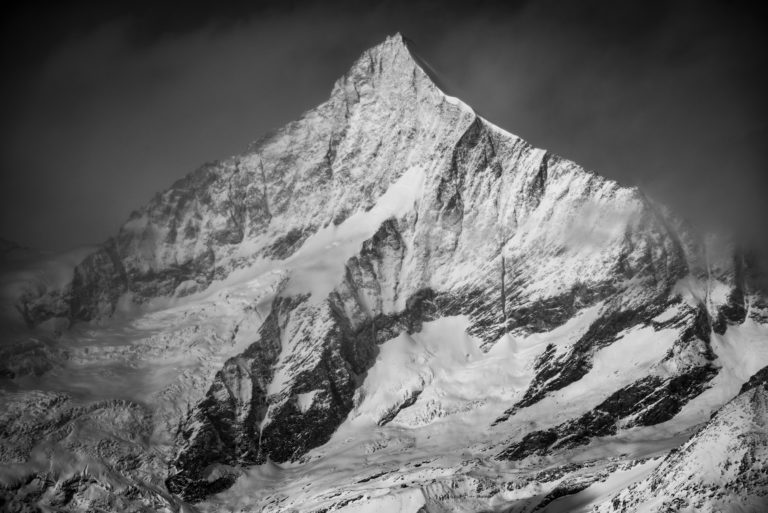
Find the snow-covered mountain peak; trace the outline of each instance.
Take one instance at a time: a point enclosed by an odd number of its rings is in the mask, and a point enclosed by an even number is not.
[[[444,96],[417,59],[412,53],[405,39],[398,33],[387,38],[384,42],[365,51],[342,77],[336,81],[331,96],[333,98],[340,97],[349,102],[381,102],[392,105],[401,102],[423,101],[429,96],[433,102]],[[467,105],[461,104],[467,110],[471,110]]]
[[[144,497],[203,501],[238,482],[254,509],[334,510],[390,489],[413,485],[406,496],[439,509],[457,493],[474,494],[463,510],[502,509],[520,499],[518,511],[529,511],[600,476],[588,468],[570,481],[574,467],[549,472],[547,461],[583,461],[607,436],[634,458],[649,429],[663,423],[662,436],[678,437],[735,394],[751,373],[768,364],[766,303],[750,289],[748,260],[729,251],[714,259],[709,244],[641,194],[530,144],[486,121],[460,100],[443,94],[398,34],[364,53],[336,83],[329,99],[230,158],[202,166],[134,212],[116,236],[74,266],[56,266],[68,279],[34,283],[6,310],[27,322],[0,349],[0,377],[38,375],[57,393],[84,381],[100,401],[92,409],[69,406],[70,396],[20,395],[14,406],[60,404],[64,427],[93,411],[119,415],[149,408],[153,421],[141,421],[142,431],[154,430],[146,462],[134,476]],[[383,469],[362,480],[326,469],[360,468],[362,461]],[[40,461],[30,434],[12,458]],[[477,482],[477,471],[506,474],[507,483]],[[291,503],[271,502],[293,486]],[[521,490],[520,471],[537,484]],[[463,456],[467,451],[485,462],[478,468]],[[104,402],[117,396],[136,404]],[[48,418],[38,418],[45,439]]]

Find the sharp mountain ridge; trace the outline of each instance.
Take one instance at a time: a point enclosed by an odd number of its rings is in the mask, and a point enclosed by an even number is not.
[[[245,507],[281,510],[542,511],[629,476],[641,483],[598,507],[610,512],[648,499],[646,480],[664,480],[664,465],[688,465],[660,458],[683,442],[768,362],[768,304],[753,283],[757,270],[750,256],[721,237],[700,234],[635,188],[623,187],[503,130],[439,89],[398,34],[364,53],[334,85],[328,100],[285,126],[257,140],[243,154],[201,166],[132,214],[114,238],[58,274],[66,279],[14,282],[11,297],[17,313],[2,372],[10,384],[4,400],[18,408],[51,408],[59,417],[39,411],[24,422],[24,438],[6,431],[4,461],[20,464],[17,479],[6,479],[7,500],[17,504],[55,504],[72,511],[106,504],[117,510],[148,504],[174,511],[191,507],[213,511]],[[98,399],[64,384],[73,376],[104,385]],[[66,454],[51,470],[40,469],[44,444]],[[130,420],[117,435],[103,422],[106,415]],[[754,398],[736,403],[764,418],[765,408]],[[372,474],[356,482],[347,471],[363,462]],[[102,470],[83,485],[83,461]],[[118,460],[98,451],[110,439]]]

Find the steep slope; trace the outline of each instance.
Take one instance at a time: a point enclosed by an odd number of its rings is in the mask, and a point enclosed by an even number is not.
[[[700,236],[635,189],[625,188],[503,131],[436,87],[398,34],[366,52],[335,85],[328,101],[252,145],[245,154],[201,167],[133,214],[117,236],[77,265],[68,284],[14,296],[24,320],[37,337],[44,326],[72,326],[54,342],[68,361],[49,366],[40,379],[14,374],[9,404],[23,401],[28,388],[69,393],[61,402],[80,401],[86,409],[116,397],[147,409],[151,436],[144,441],[141,469],[153,485],[136,496],[141,504],[162,500],[170,509],[182,507],[179,497],[215,511],[241,507],[305,510],[397,504],[404,508],[533,511],[614,474],[629,475],[652,468],[635,460],[658,455],[683,442],[693,428],[735,395],[746,380],[768,362],[768,311],[764,298],[753,288],[751,259],[719,239]],[[47,419],[28,419],[30,438],[8,442],[29,446],[9,475],[38,480],[44,445],[69,454]],[[92,459],[70,458],[56,471],[59,484],[83,473],[76,463]],[[370,476],[354,482],[362,461],[373,468]],[[99,486],[124,491],[109,475]],[[75,493],[78,502],[71,509],[91,504]],[[101,462],[119,476],[115,461]]]
[[[439,126],[459,126],[443,153],[423,144],[426,134],[413,136],[408,153],[429,156],[400,175],[418,186],[414,195],[364,243],[359,254],[348,259],[332,290],[311,290],[311,300],[302,295],[307,289],[290,284],[283,293],[294,298],[289,306],[281,299],[265,323],[261,337],[242,358],[228,362],[182,432],[171,489],[193,499],[229,483],[231,474],[211,481],[208,472],[229,465],[296,460],[308,450],[327,441],[352,408],[355,385],[373,364],[378,344],[402,332],[419,332],[422,322],[453,315],[468,315],[467,333],[477,337],[485,350],[507,333],[519,337],[554,329],[585,307],[600,305],[590,326],[572,343],[547,346],[534,364],[535,371],[524,395],[508,409],[498,422],[591,374],[596,353],[620,339],[620,334],[634,328],[659,341],[637,372],[628,372],[613,382],[602,380],[604,399],[571,423],[532,433],[500,454],[509,460],[586,443],[594,436],[615,434],[618,428],[656,424],[671,419],[689,399],[701,393],[717,371],[710,343],[711,315],[703,299],[693,294],[684,301],[672,290],[689,272],[686,248],[655,207],[635,190],[626,189],[537,149],[478,118],[466,106],[441,94],[409,57],[407,48],[396,38],[362,56],[347,79],[359,91],[357,70],[365,66],[364,74],[403,76],[403,67],[389,68],[384,64],[394,54],[405,59],[416,78],[406,86],[433,99],[418,116],[431,120],[429,131]],[[404,408],[421,409],[419,386],[402,393],[377,423],[386,423]],[[340,231],[364,221],[363,215],[342,221]],[[378,87],[389,96],[395,79],[385,79]],[[371,116],[361,95],[359,118]],[[310,393],[314,402],[302,408],[301,398]],[[208,450],[214,444],[223,449],[219,454]],[[635,333],[635,345],[644,337]]]
[[[365,55],[335,85],[329,100],[291,123],[254,143],[246,154],[204,166],[153,199],[148,205],[133,214],[117,236],[79,267],[72,285],[70,318],[86,320],[111,315],[121,294],[130,294],[134,302],[142,303],[153,297],[188,294],[261,257],[285,260],[312,234],[321,229],[337,226],[354,212],[370,209],[381,195],[406,172],[449,157],[454,144],[474,118],[469,110],[449,101],[429,81],[412,60],[400,37]]]
[[[68,320],[59,316],[69,308],[62,291],[71,283],[75,267],[91,254],[96,248],[81,248],[70,251],[57,253],[38,251],[21,247],[9,241],[0,240],[4,249],[0,257],[0,375],[9,378],[27,375],[40,375],[51,369],[65,357],[56,339],[68,326]],[[37,324],[34,336],[30,332],[27,320],[32,316],[45,317],[47,321]]]
[[[764,379],[754,383],[716,413],[706,426],[681,447],[675,450],[647,477],[616,494],[598,507],[596,511],[636,511],[651,512],[672,510],[706,512],[724,511],[743,512],[760,512],[768,508],[768,391]]]

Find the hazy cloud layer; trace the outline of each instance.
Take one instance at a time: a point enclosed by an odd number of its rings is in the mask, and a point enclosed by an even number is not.
[[[26,11],[7,16],[4,22],[4,92],[0,106],[2,117],[0,235],[27,245],[61,248],[100,241],[112,234],[133,209],[205,161],[238,153],[267,130],[280,126],[326,98],[335,79],[343,73],[361,51],[399,30],[413,41],[419,54],[436,69],[444,86],[493,122],[533,142],[627,185],[640,185],[650,194],[702,224],[731,231],[755,244],[764,244],[768,211],[765,159],[766,67],[764,17],[755,12],[702,2],[391,2],[327,4],[327,2],[235,3],[201,7],[179,4],[157,11],[148,3],[112,4],[99,10],[69,8],[46,12]]]

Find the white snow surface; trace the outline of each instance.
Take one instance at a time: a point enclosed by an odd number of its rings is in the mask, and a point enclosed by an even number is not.
[[[227,227],[232,214],[228,209],[233,182],[249,198],[269,196],[269,216],[243,219],[243,241],[214,245],[214,264],[224,270],[207,284],[185,280],[171,294],[136,304],[128,293],[113,318],[76,326],[54,341],[68,356],[42,375],[22,377],[0,395],[0,407],[54,392],[69,393],[77,405],[118,397],[149,407],[156,420],[146,450],[168,460],[179,424],[206,393],[218,369],[255,342],[276,297],[310,295],[280,331],[281,348],[268,389],[270,408],[290,398],[297,375],[316,366],[322,354],[319,345],[332,320],[324,302],[339,289],[350,260],[389,218],[403,226],[403,261],[395,263],[383,256],[377,283],[381,305],[363,290],[365,313],[397,313],[414,293],[427,287],[450,291],[469,285],[483,292],[494,289],[486,271],[498,267],[501,255],[514,265],[523,305],[616,277],[616,262],[639,266],[649,259],[661,269],[674,248],[640,194],[547,153],[476,116],[466,104],[439,91],[412,59],[399,35],[365,54],[335,86],[329,100],[240,155],[217,165],[207,191],[212,199],[186,198],[193,207],[178,207],[179,225],[198,228],[198,236],[174,241],[161,215],[184,191],[167,190],[124,225],[120,234],[125,267],[135,271],[156,270],[189,261],[210,250],[206,237]],[[721,464],[749,452],[738,440],[764,432],[764,396],[749,396],[762,412],[756,416],[741,397],[731,402],[744,382],[768,363],[768,326],[751,318],[710,339],[719,371],[708,388],[668,421],[654,426],[625,429],[577,448],[513,463],[494,459],[502,449],[533,431],[551,428],[590,411],[616,391],[646,376],[669,377],[698,355],[664,361],[681,333],[673,327],[634,326],[594,353],[591,368],[584,376],[494,426],[494,421],[522,398],[535,376],[535,362],[550,345],[556,358],[567,354],[605,310],[605,301],[578,309],[559,327],[539,332],[514,330],[487,344],[468,333],[468,315],[450,315],[424,323],[419,332],[403,332],[379,345],[375,362],[361,378],[350,413],[329,441],[295,461],[234,469],[240,474],[232,487],[194,506],[196,511],[421,511],[532,511],[551,491],[573,479],[591,483],[580,492],[552,501],[543,512],[609,510],[613,496],[648,498],[652,477],[669,468],[665,499],[690,478],[709,486],[724,486],[735,475]],[[452,150],[475,122],[488,129],[496,151],[495,159],[460,185],[442,183],[457,158]],[[673,289],[684,300],[654,317],[657,324],[675,319],[686,307],[705,303],[712,313],[729,298],[725,274],[705,277],[692,266],[691,274]],[[7,485],[27,470],[59,469],[65,478],[95,462],[70,456],[48,460],[42,444],[28,461],[4,466],[0,481]],[[310,235],[285,259],[268,256],[262,250],[293,228],[309,228]],[[464,216],[455,219],[437,196],[451,192],[460,188]],[[626,280],[620,299],[630,305],[644,301],[642,284]],[[314,408],[319,390],[294,394],[301,414]],[[333,158],[333,176],[324,181],[318,177],[318,163]],[[662,458],[682,444],[692,448],[681,461]],[[59,290],[65,285],[57,272],[42,288]],[[237,402],[251,402],[251,388],[237,389]],[[726,402],[714,423],[686,442]],[[546,161],[546,187],[535,193]],[[330,139],[341,133],[333,154],[329,156]],[[221,466],[209,469],[213,477],[231,469]],[[85,255],[63,261],[69,269]],[[147,475],[148,482],[161,483],[159,475]],[[21,281],[9,277],[16,293]],[[261,428],[271,423],[269,408]],[[112,475],[112,486],[126,485]],[[481,161],[481,152],[464,157]]]
[[[644,513],[652,513],[673,510],[687,513],[729,511],[744,513],[757,513],[765,510],[768,500],[765,475],[768,470],[768,389],[760,386],[738,396],[721,409],[705,427],[676,451],[669,454],[659,466],[641,480],[615,492],[601,501],[594,511],[611,512],[619,510],[615,505]]]
[[[340,281],[344,270],[344,263],[358,252],[362,243],[373,235],[386,219],[398,217],[404,212],[411,211],[421,196],[425,178],[424,169],[420,166],[414,166],[403,173],[386,191],[369,211],[357,211],[338,226],[332,225],[325,227],[308,238],[301,247],[285,264],[291,271],[291,277],[288,285],[282,293],[286,295],[297,295],[309,293],[315,302],[322,302]]]

